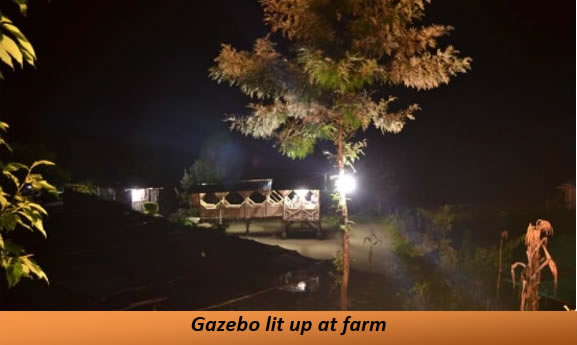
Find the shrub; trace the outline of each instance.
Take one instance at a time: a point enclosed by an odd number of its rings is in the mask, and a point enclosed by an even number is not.
[[[396,296],[399,300],[403,310],[425,310],[431,308],[431,287],[430,282],[426,281],[422,282],[416,282],[410,289],[406,290],[402,290],[396,293]]]
[[[157,215],[159,210],[159,206],[158,203],[154,202],[146,202],[143,204],[144,212],[147,215],[153,215],[151,216]]]
[[[456,214],[453,207],[450,205],[444,205],[435,211],[419,208],[417,213],[424,218],[429,224],[429,230],[435,237],[440,238],[445,236],[451,232],[454,223],[456,218]]]
[[[91,181],[88,181],[84,182],[75,184],[71,184],[67,186],[70,190],[74,192],[88,195],[97,196],[98,194],[96,186],[93,185]]]
[[[174,223],[182,224],[186,226],[195,226],[195,223],[189,218],[199,216],[200,212],[198,208],[181,208],[176,211],[168,216],[168,220]]]
[[[395,254],[404,259],[411,259],[424,254],[420,248],[420,244],[423,240],[419,240],[421,236],[414,231],[414,229],[410,229],[411,217],[409,213],[400,214],[399,212],[395,212],[388,215],[382,222],[385,232],[390,233],[392,237]]]

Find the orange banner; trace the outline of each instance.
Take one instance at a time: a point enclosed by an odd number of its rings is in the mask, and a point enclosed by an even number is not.
[[[283,344],[408,344],[519,344],[577,344],[577,312],[255,312],[128,312],[0,312],[0,343],[8,345],[29,344],[56,344],[61,345],[96,344],[101,345],[124,344]]]

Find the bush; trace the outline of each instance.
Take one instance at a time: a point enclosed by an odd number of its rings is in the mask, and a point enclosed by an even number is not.
[[[430,282],[424,281],[422,282],[416,282],[410,289],[406,290],[402,290],[396,293],[396,296],[399,300],[401,304],[403,310],[426,310],[432,308],[431,301],[431,286]]]
[[[98,195],[97,188],[90,181],[82,183],[72,184],[67,185],[67,188],[74,192],[89,195],[96,196]]]
[[[47,215],[46,210],[39,204],[33,201],[30,196],[25,195],[24,191],[29,188],[33,191],[31,195],[44,191],[56,193],[56,188],[47,182],[36,170],[38,166],[54,166],[52,162],[44,160],[36,161],[29,166],[15,162],[6,163],[0,160],[0,176],[4,176],[0,181],[0,268],[5,271],[8,286],[13,288],[22,278],[39,279],[48,282],[48,277],[32,257],[33,255],[25,251],[23,247],[12,241],[15,236],[13,232],[26,230],[37,232],[46,238],[46,232],[44,228],[44,219]],[[8,125],[0,121],[0,146],[10,153],[11,149],[2,136],[3,132],[8,129]]]
[[[189,218],[194,217],[198,217],[201,211],[197,208],[182,208],[173,213],[168,216],[168,220],[174,223],[182,224],[186,226],[195,226],[194,222]]]
[[[398,212],[393,212],[381,221],[385,232],[391,233],[395,254],[404,259],[410,259],[420,255],[417,251],[415,244],[417,241],[415,232],[409,232],[408,220],[409,216],[406,214],[402,215]]]
[[[154,215],[158,214],[159,208],[159,207],[158,203],[154,202],[146,202],[143,204],[144,212],[145,214],[154,216]]]

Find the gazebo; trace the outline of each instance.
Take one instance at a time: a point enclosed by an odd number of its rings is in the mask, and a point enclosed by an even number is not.
[[[322,230],[320,220],[320,191],[316,189],[272,189],[272,179],[256,179],[252,180],[245,180],[234,186],[225,187],[220,185],[201,185],[196,193],[191,194],[193,207],[198,207],[201,220],[214,222],[221,224],[228,220],[242,220],[246,222],[246,232],[250,233],[250,221],[257,219],[278,219],[283,221],[281,236],[286,239],[288,228],[295,223],[305,224],[316,230],[317,236],[321,236]]]

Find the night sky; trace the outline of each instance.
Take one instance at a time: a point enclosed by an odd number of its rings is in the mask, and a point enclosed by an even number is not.
[[[222,121],[225,113],[243,113],[249,100],[236,89],[214,82],[208,78],[208,70],[222,43],[230,43],[236,48],[250,49],[253,41],[268,32],[262,21],[262,12],[256,0],[168,1],[118,1],[38,0],[32,2],[29,17],[16,20],[37,50],[39,60],[36,70],[30,68],[14,73],[3,70],[7,80],[0,81],[0,118],[11,125],[8,140],[31,145],[42,144],[55,154],[57,163],[69,170],[75,180],[88,178],[104,182],[126,181],[137,177],[155,184],[175,185],[182,174],[182,170],[202,154],[208,155],[228,168],[231,177],[270,177],[282,179],[289,173],[307,176],[329,171],[332,165],[319,153],[304,161],[292,161],[278,154],[270,143],[242,137],[239,133],[231,133]],[[417,102],[423,109],[401,134],[381,136],[374,130],[367,133],[369,146],[363,167],[381,161],[406,199],[451,202],[554,196],[556,185],[575,178],[575,1],[546,2],[493,0],[436,0],[429,7],[427,21],[455,26],[455,31],[447,40],[465,55],[473,58],[472,71],[458,76],[447,86],[424,92],[401,89],[384,90],[399,97],[399,106]]]

